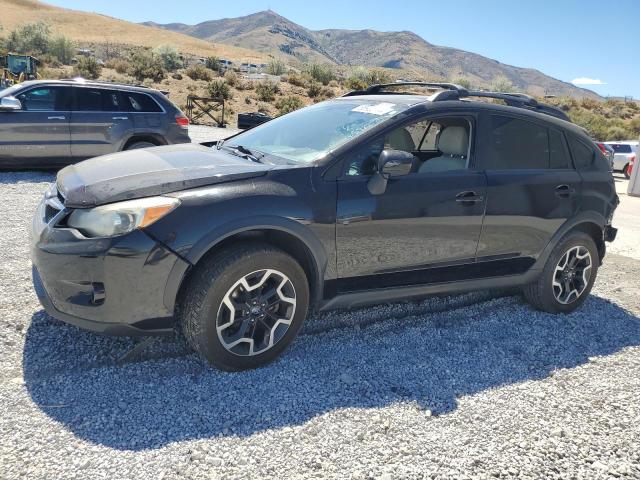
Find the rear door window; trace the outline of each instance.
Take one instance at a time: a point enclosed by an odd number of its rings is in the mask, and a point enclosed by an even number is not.
[[[553,129],[549,129],[549,144],[550,164],[550,168],[555,169],[563,169],[570,168],[570,156],[564,135],[560,132]]]
[[[548,169],[550,164],[549,155],[549,144],[548,129],[535,123],[511,117],[500,115],[490,115],[490,134],[488,154],[483,162],[484,168],[490,170],[519,169]]]
[[[162,112],[161,108],[155,100],[146,94],[135,92],[121,92],[125,99],[125,103],[127,111],[146,113],[151,113]]]
[[[116,91],[104,89],[82,88],[76,88],[76,105],[75,110],[78,111],[105,112],[113,112],[122,111],[119,95]]]

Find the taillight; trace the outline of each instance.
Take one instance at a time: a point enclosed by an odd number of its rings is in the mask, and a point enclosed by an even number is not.
[[[175,119],[177,124],[181,126],[189,126],[189,120],[186,116],[180,115],[176,115]]]
[[[602,143],[597,143],[597,145],[603,154],[604,155],[606,156],[607,155],[607,151]]]
[[[629,159],[629,163],[632,164],[635,162],[636,156],[634,153],[633,155],[631,155]]]

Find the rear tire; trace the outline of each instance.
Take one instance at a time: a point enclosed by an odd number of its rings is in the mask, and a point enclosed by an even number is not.
[[[135,142],[131,144],[126,146],[124,149],[125,151],[144,148],[148,148],[157,146],[157,145],[151,142],[143,141],[138,141],[140,142]]]
[[[559,242],[550,255],[541,274],[537,280],[523,288],[524,296],[530,304],[539,310],[551,313],[570,313],[582,305],[588,296],[595,281],[599,264],[598,250],[592,237],[582,232],[570,232]]]
[[[304,270],[293,258],[281,250],[266,244],[250,243],[239,245],[222,250],[197,266],[187,286],[179,310],[179,322],[188,344],[205,360],[219,369],[230,371],[250,369],[262,366],[274,360],[295,338],[307,314],[309,299],[309,286]]]

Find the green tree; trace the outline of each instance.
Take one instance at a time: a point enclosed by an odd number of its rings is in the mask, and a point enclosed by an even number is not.
[[[18,53],[40,55],[48,52],[50,48],[51,38],[51,28],[46,22],[40,21],[38,22],[25,24],[11,31],[6,40],[6,46],[9,51]]]
[[[51,41],[50,46],[50,51],[49,53],[57,58],[59,62],[66,65],[70,64],[75,54],[75,45],[71,40],[61,35],[56,37]]]

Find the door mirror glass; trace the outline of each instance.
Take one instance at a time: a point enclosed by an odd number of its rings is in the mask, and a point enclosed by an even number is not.
[[[14,97],[10,96],[0,98],[0,110],[4,110],[8,111],[13,110],[21,110],[22,106],[20,101]]]
[[[402,176],[410,173],[414,160],[413,154],[402,150],[384,149],[380,154],[378,160],[378,172],[389,177]]]

